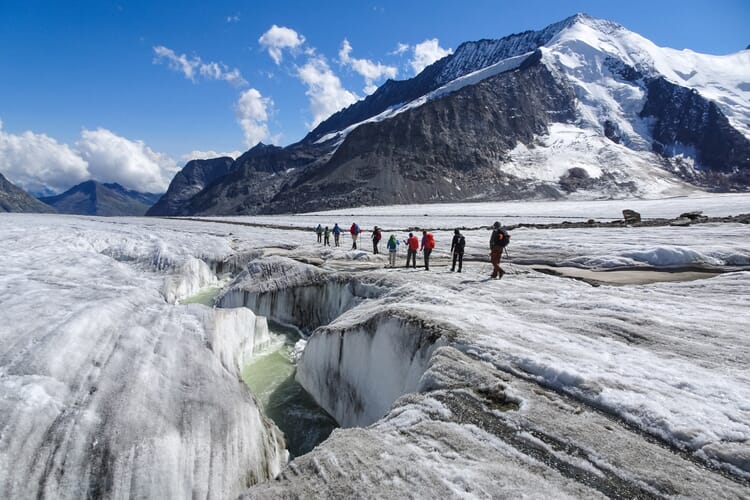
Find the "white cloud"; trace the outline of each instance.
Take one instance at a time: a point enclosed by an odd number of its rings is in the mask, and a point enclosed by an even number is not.
[[[163,192],[173,176],[179,168],[173,160],[167,156],[153,151],[141,141],[133,141],[117,135],[107,129],[83,130],[74,147],[59,143],[45,134],[36,134],[30,131],[17,135],[4,132],[0,126],[0,170],[10,181],[31,192],[40,193],[60,193],[81,182],[92,179],[102,182],[117,182],[128,188],[142,191]]]
[[[398,42],[397,47],[394,51],[389,54],[393,55],[400,55],[405,53],[410,49],[410,45]]]
[[[261,46],[265,47],[270,55],[277,65],[281,63],[284,49],[295,49],[304,43],[305,38],[292,29],[278,26],[274,24],[271,28],[260,37],[258,41]]]
[[[421,72],[426,67],[438,60],[452,53],[452,48],[445,49],[440,47],[438,39],[434,38],[435,39],[426,40],[418,44],[414,48],[414,53],[413,58],[409,63],[413,69],[415,75]]]
[[[273,101],[269,98],[262,96],[258,90],[251,88],[241,94],[236,106],[237,118],[244,132],[245,146],[252,147],[264,140],[269,140],[270,136],[267,123],[268,122],[269,108],[273,109]]]
[[[310,98],[310,105],[313,116],[313,122],[307,126],[312,129],[335,112],[357,101],[358,97],[344,88],[339,79],[330,68],[323,57],[311,57],[305,65],[297,68],[298,76],[308,87],[306,93]]]
[[[194,56],[190,58],[185,54],[178,55],[172,50],[163,46],[155,46],[153,49],[155,55],[154,60],[154,64],[159,64],[165,61],[171,69],[181,72],[188,79],[195,82],[197,76],[212,80],[226,81],[236,86],[243,86],[248,83],[242,76],[239,70],[235,68],[230,70],[224,63],[210,62],[204,63],[200,57]]]
[[[223,157],[230,157],[235,159],[243,153],[239,151],[223,152],[219,152],[212,150],[204,151],[198,150],[194,150],[190,152],[182,155],[181,154],[180,159],[184,162],[188,162],[195,159],[209,159]]]
[[[30,131],[17,135],[7,133],[2,130],[2,122],[0,122],[0,170],[11,182],[28,191],[36,193],[56,193],[67,189],[89,178],[87,163],[73,150],[67,145],[58,143],[55,139],[43,134],[36,134]]]
[[[126,187],[140,191],[151,192],[163,192],[173,176],[179,169],[175,161],[163,154],[155,152],[139,140],[130,140],[117,135],[107,129],[99,128],[95,130],[82,130],[81,139],[76,142],[76,149],[82,159],[88,163],[91,178],[101,182],[116,182]]]
[[[345,39],[342,44],[339,54],[339,62],[350,67],[365,79],[365,92],[369,94],[373,93],[377,88],[374,81],[386,78],[395,78],[398,70],[394,67],[385,65],[378,62],[377,63],[366,59],[357,59],[350,56],[352,49],[350,42]]]
[[[240,21],[240,17],[239,15],[236,15],[232,16],[227,16],[226,19],[226,23],[235,23]]]

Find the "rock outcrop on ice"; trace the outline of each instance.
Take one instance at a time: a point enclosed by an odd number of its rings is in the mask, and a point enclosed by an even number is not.
[[[661,47],[613,22],[579,14],[541,30],[462,44],[455,53],[440,60],[409,81],[389,81],[369,97],[329,117],[299,143],[283,148],[258,145],[233,163],[229,173],[195,195],[176,204],[171,213],[208,215],[295,212],[354,206],[488,200],[577,198],[586,199],[683,195],[700,189],[726,191],[748,189],[750,130],[749,52],[713,56]]]

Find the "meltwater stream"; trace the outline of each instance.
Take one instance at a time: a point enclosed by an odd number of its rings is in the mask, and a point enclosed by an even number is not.
[[[336,421],[324,410],[320,407],[295,379],[296,365],[295,345],[300,339],[300,334],[295,330],[268,320],[271,341],[265,349],[255,353],[251,361],[243,368],[242,375],[243,380],[263,406],[264,412],[284,433],[291,459],[311,451],[318,444],[327,438],[334,428],[338,427]],[[211,307],[215,306],[215,299],[221,290],[221,286],[212,286],[204,289],[195,295],[181,301],[182,304],[198,303]]]
[[[285,435],[288,449],[292,458],[309,452],[319,443],[326,439],[337,425],[336,421],[324,410],[312,398],[295,379],[296,365],[295,345],[300,338],[298,333],[294,330],[269,321],[269,328],[272,340],[268,348],[256,354],[248,365],[243,369],[242,376],[244,381],[261,402],[267,416],[272,419]]]

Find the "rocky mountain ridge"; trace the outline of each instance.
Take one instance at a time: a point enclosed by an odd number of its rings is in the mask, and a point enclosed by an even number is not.
[[[59,195],[39,198],[41,202],[55,208],[58,212],[68,214],[110,216],[144,216],[146,212],[162,195],[151,193],[144,193],[127,189],[116,183],[101,183],[91,180],[79,184]]]
[[[57,211],[54,208],[41,202],[22,189],[16,186],[5,178],[1,173],[0,175],[0,212],[16,212],[23,213],[27,212],[38,213],[48,213]]]
[[[492,40],[468,42],[415,77],[401,82],[389,81],[369,97],[331,116],[300,142],[284,148],[258,145],[236,160],[225,175],[200,188],[196,194],[175,204],[165,215],[226,215],[310,211],[359,205],[542,198],[656,197],[684,194],[699,190],[744,190],[750,186],[750,118],[750,91],[743,82],[750,78],[750,56],[745,51],[723,58],[661,48],[614,22],[579,14],[543,29]]]

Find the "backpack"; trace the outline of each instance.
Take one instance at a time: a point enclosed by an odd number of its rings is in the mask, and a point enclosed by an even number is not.
[[[465,238],[463,235],[459,235],[459,236],[456,242],[455,249],[458,251],[463,251],[465,247]]]
[[[432,233],[427,233],[426,238],[425,244],[425,248],[429,249],[433,249],[435,246],[434,235],[433,237]]]
[[[357,235],[360,233],[360,229],[359,227],[356,223],[354,224],[353,225],[353,229],[352,233],[356,235]]]
[[[382,236],[381,235],[381,231],[379,230],[377,230],[375,234],[375,239],[374,237],[375,242],[379,242],[380,241]]]
[[[493,245],[501,248],[505,248],[509,243],[510,239],[510,235],[506,230],[502,229],[498,229],[495,233],[496,240]]]

